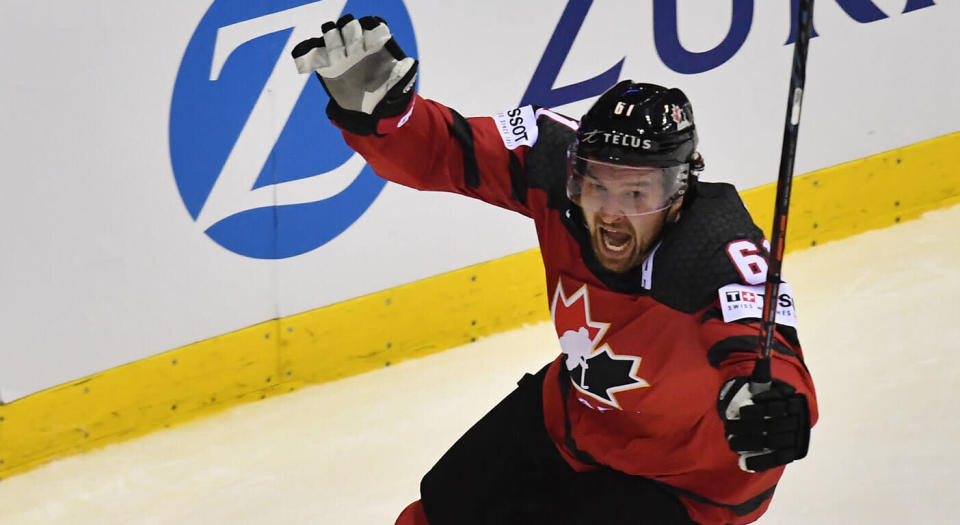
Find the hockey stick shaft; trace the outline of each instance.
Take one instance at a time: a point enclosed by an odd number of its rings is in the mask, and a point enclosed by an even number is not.
[[[761,355],[757,358],[753,372],[751,390],[762,391],[768,389],[771,381],[770,356],[775,330],[776,307],[779,301],[779,288],[786,237],[787,223],[804,85],[805,79],[808,46],[812,30],[813,0],[799,0],[798,5],[796,39],[794,50],[786,117],[781,154],[771,239],[771,246],[768,258],[768,270],[765,288],[763,315],[760,335]]]

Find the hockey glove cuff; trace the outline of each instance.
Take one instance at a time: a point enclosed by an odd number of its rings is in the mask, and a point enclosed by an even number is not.
[[[759,393],[750,393],[750,377],[737,377],[727,382],[721,390],[717,407],[724,424],[727,441],[731,449],[740,455],[739,465],[742,470],[749,472],[759,472],[783,465],[806,456],[810,437],[810,415],[808,401],[805,395],[796,392],[794,387],[784,382],[774,379],[769,390]]]
[[[385,21],[378,17],[364,17],[358,20],[348,13],[335,22],[327,22],[322,25],[323,37],[305,40],[293,48],[292,55],[300,73],[315,72],[330,98],[326,114],[340,128],[358,135],[384,134],[403,125],[412,110],[413,98],[418,62],[404,53],[393,37]]]

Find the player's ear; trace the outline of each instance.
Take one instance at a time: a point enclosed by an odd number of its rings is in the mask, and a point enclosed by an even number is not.
[[[676,223],[680,219],[681,215],[681,211],[683,203],[685,197],[682,196],[668,208],[668,213],[666,218],[666,222],[671,223]]]

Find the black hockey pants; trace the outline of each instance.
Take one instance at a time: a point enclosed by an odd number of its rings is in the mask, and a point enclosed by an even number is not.
[[[420,489],[423,505],[430,525],[469,525],[478,524],[501,525],[642,525],[693,524],[677,497],[647,479],[607,469],[578,473],[571,468],[557,451],[544,426],[542,403],[542,386],[546,372],[545,366],[537,375],[526,374],[513,391],[464,434],[423,478]]]

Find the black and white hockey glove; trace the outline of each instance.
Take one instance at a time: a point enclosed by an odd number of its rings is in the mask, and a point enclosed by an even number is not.
[[[731,449],[740,455],[739,465],[742,470],[749,472],[758,472],[779,466],[804,457],[807,453],[810,435],[810,416],[807,398],[787,383],[774,379],[768,391],[754,394],[750,392],[750,377],[737,377],[725,383],[720,392],[718,408],[724,423],[727,440]]]
[[[411,110],[418,62],[404,53],[394,39],[385,21],[378,17],[364,17],[358,20],[347,13],[335,23],[327,22],[322,25],[323,37],[307,39],[293,48],[292,55],[300,73],[315,72],[330,97],[327,112],[328,117],[341,128],[358,135],[384,134],[402,125]]]

